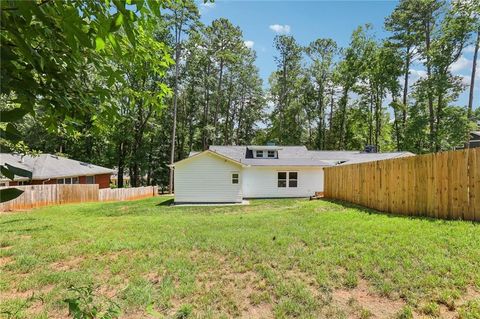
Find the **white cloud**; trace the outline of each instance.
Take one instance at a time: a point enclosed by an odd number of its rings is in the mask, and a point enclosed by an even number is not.
[[[246,41],[244,41],[245,46],[248,48],[253,48],[254,44],[254,41],[248,40]]]
[[[291,27],[288,25],[272,24],[274,25],[270,25],[269,28],[276,33],[281,34],[286,34],[290,33]]]
[[[427,72],[424,70],[422,70],[410,69],[410,76],[411,82],[412,84],[419,80],[419,79],[426,78],[427,76]]]
[[[470,67],[471,68],[472,61],[466,58],[462,55],[462,56],[450,66],[450,71],[454,73],[457,72],[464,70]]]
[[[215,3],[213,2],[203,2],[202,0],[202,4],[201,2],[200,6],[208,8],[213,8],[215,7]]]

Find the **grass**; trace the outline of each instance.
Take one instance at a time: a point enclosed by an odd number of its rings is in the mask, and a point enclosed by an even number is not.
[[[23,213],[0,214],[0,313],[10,318],[67,318],[67,304],[63,301],[73,295],[70,287],[94,287],[95,301],[101,304],[115,303],[121,308],[123,318],[227,318],[231,317],[258,318],[311,318],[382,317],[405,318],[428,316],[454,315],[461,318],[480,318],[480,225],[475,223],[389,216],[338,203],[292,199],[252,201],[250,206],[200,207],[169,207],[170,198],[159,197],[139,201],[112,203],[95,203],[49,207]]]

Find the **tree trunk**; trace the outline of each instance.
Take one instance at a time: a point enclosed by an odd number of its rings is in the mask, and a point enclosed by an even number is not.
[[[215,144],[217,139],[217,127],[218,117],[220,110],[220,105],[222,102],[222,90],[221,92],[223,76],[224,61],[220,60],[219,78],[217,86],[217,98],[214,117],[214,129],[213,144]]]
[[[435,130],[435,117],[433,103],[433,89],[431,83],[431,75],[432,77],[430,58],[430,41],[431,43],[430,34],[430,21],[426,20],[424,25],[425,29],[426,58],[427,76],[427,91],[428,101],[429,117],[430,139],[430,148],[433,149],[435,148],[436,133]]]
[[[473,104],[474,90],[476,71],[477,59],[478,55],[480,38],[480,28],[477,32],[477,37],[475,45],[473,60],[471,76],[469,95],[468,108],[468,117],[471,121],[472,119]]]
[[[340,113],[341,118],[339,140],[339,148],[340,150],[344,150],[345,146],[347,117],[347,110],[348,96],[349,88],[345,87],[343,89],[343,93],[339,103],[341,108]]]
[[[123,188],[124,186],[124,164],[125,166],[124,159],[125,154],[124,149],[124,144],[122,141],[118,146],[117,152],[118,160],[117,167],[118,165],[117,180],[117,187],[119,188]]]
[[[178,84],[178,80],[179,66],[181,50],[180,44],[182,28],[182,22],[176,29],[175,64],[174,94],[173,101],[173,119],[172,128],[171,143],[170,164],[173,164],[175,159],[175,150],[176,134],[177,116]],[[174,174],[173,167],[170,167],[169,182],[169,193],[172,194],[173,192],[173,182]],[[183,10],[182,13],[183,16]]]

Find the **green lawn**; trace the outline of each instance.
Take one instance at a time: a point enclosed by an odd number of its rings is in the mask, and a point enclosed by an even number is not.
[[[420,219],[383,215],[367,210],[324,201],[290,200],[257,200],[246,206],[208,207],[169,207],[169,198],[158,197],[145,200],[115,203],[97,203],[49,207],[23,213],[0,214],[0,310],[6,318],[66,318],[68,310],[64,299],[79,296],[68,287],[93,287],[95,296],[93,302],[104,309],[113,301],[121,308],[121,318],[229,318],[233,317],[256,318],[371,318],[409,318],[413,317],[480,318],[480,225],[467,222]]]

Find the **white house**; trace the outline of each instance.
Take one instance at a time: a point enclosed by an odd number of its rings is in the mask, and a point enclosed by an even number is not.
[[[210,146],[207,151],[191,153],[189,157],[173,164],[174,174],[175,203],[239,203],[245,198],[272,198],[295,197],[308,197],[317,192],[322,192],[324,179],[323,168],[340,164],[365,162],[414,155],[408,152],[386,153],[374,153],[343,151],[310,151],[304,146],[268,146]]]

